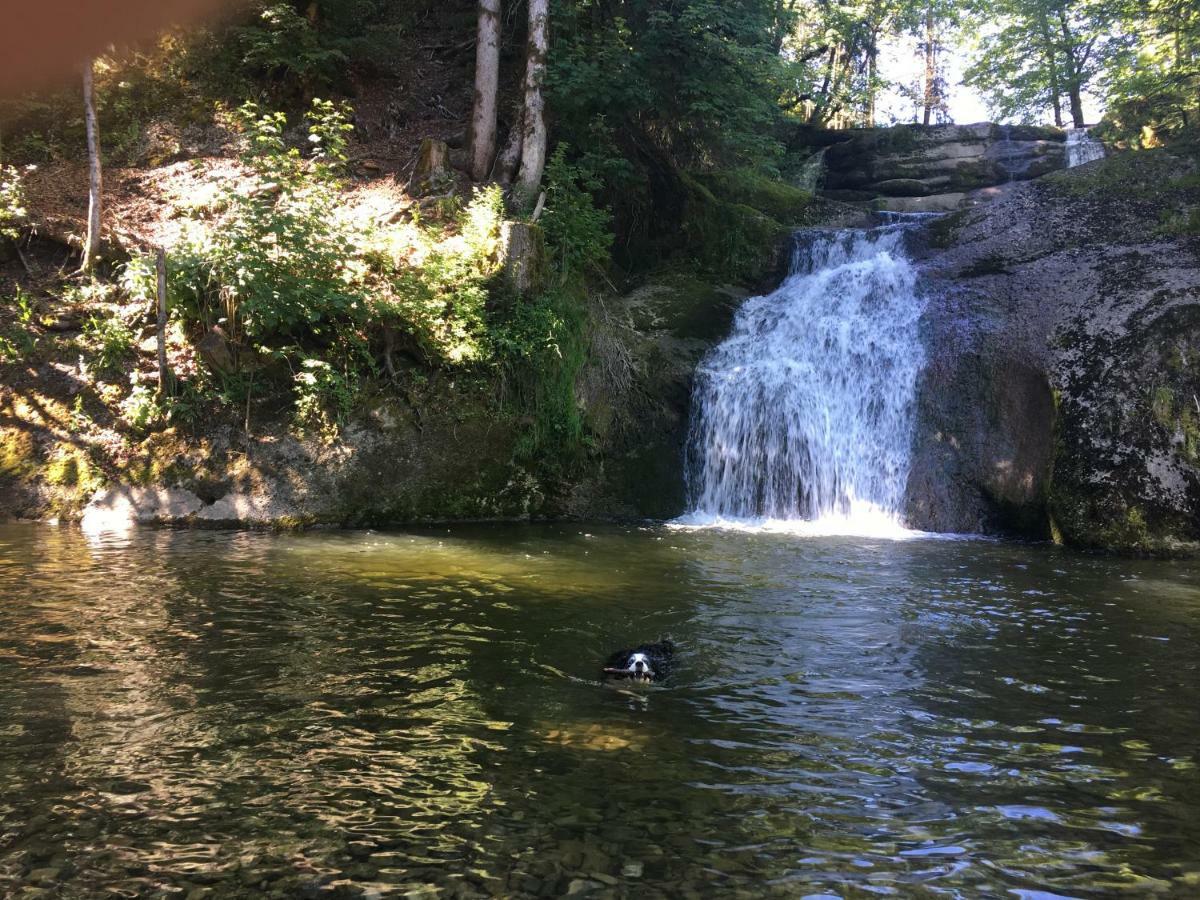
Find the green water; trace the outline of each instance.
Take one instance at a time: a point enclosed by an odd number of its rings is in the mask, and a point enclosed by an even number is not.
[[[159,531],[94,541],[69,528],[0,527],[0,894],[30,896],[564,896],[1018,896],[1200,895],[1200,570],[1194,564],[1081,557],[1050,548],[977,541],[877,541],[578,526],[457,528],[420,534],[318,533],[296,535]],[[628,692],[600,685],[594,677],[610,650],[663,635],[678,642],[681,662],[670,684]]]

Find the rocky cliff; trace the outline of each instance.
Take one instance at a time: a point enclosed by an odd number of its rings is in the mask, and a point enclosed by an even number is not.
[[[1200,193],[1196,162],[1155,152],[1121,155],[1007,189],[993,203],[950,215],[932,225],[925,271],[930,297],[926,338],[930,361],[920,389],[921,425],[909,491],[910,516],[915,525],[936,530],[1013,532],[1034,537],[1055,537],[1075,546],[1132,551],[1173,551],[1200,546],[1200,240],[1194,229]]]
[[[884,209],[899,211],[937,211],[954,209],[971,204],[971,192],[1037,177],[1063,168],[1065,160],[1065,133],[1059,129],[1033,126],[1004,126],[984,123],[970,125],[908,126],[867,129],[820,137],[819,142],[827,145],[824,151],[825,174],[824,185],[827,195],[837,199],[855,201],[873,200]]]

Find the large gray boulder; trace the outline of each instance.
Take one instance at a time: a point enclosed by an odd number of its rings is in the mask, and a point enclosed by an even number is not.
[[[1158,151],[1118,156],[1006,189],[993,203],[952,214],[931,226],[931,252],[923,264],[931,301],[926,319],[929,362],[920,387],[916,457],[909,485],[909,513],[914,525],[940,530],[1009,531],[1090,548],[1142,552],[1168,552],[1200,546],[1200,239],[1189,231],[1188,216],[1200,203],[1194,164]]]

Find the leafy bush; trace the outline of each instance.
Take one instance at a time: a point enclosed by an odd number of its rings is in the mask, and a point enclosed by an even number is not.
[[[376,235],[371,257],[382,277],[372,309],[384,324],[409,334],[429,362],[455,365],[480,361],[488,356],[486,306],[489,295],[489,284],[498,271],[498,248],[504,207],[503,194],[497,185],[477,188],[473,200],[459,217],[457,232],[448,236],[440,230],[417,226]]]
[[[339,50],[325,45],[311,23],[291,3],[274,3],[262,10],[255,24],[236,29],[244,45],[243,63],[247,68],[280,78],[295,78],[303,85],[310,86],[317,82],[329,83],[338,70],[347,63],[346,55]]]
[[[37,310],[34,299],[21,288],[17,287],[12,299],[15,310],[15,327],[7,329],[0,335],[0,362],[9,363],[27,359],[37,349],[38,341],[34,328]]]
[[[208,325],[222,320],[231,334],[257,345],[273,339],[310,336],[336,317],[361,318],[365,310],[360,276],[358,234],[339,214],[340,173],[346,158],[347,111],[331,102],[316,99],[310,111],[308,133],[314,153],[307,161],[284,141],[286,118],[283,113],[262,114],[254,103],[246,103],[237,115],[245,136],[241,160],[251,173],[251,185],[226,184],[220,196],[226,213],[213,227],[195,226],[173,254],[172,294],[187,316]]]
[[[542,222],[551,256],[551,262],[562,283],[572,278],[602,274],[607,267],[613,236],[610,230],[611,216],[608,211],[595,206],[591,192],[600,190],[602,183],[594,176],[589,176],[578,166],[567,162],[568,146],[560,142],[552,155],[546,168],[547,204]]]
[[[579,165],[568,162],[568,148],[561,143],[549,159],[546,172],[546,204],[543,224],[552,278],[550,288],[538,296],[519,299],[505,319],[494,325],[492,335],[494,354],[506,371],[520,404],[534,415],[532,425],[525,433],[517,452],[545,464],[549,462],[570,463],[584,446],[585,424],[575,394],[576,380],[586,358],[587,284],[606,272],[612,238],[609,211],[596,207],[591,192],[599,187],[599,181]]]
[[[112,371],[118,369],[135,353],[135,334],[118,316],[106,317],[92,314],[83,325],[83,337],[93,351],[96,366],[102,370]]]
[[[121,418],[133,429],[138,432],[145,432],[157,421],[163,416],[164,412],[159,402],[156,390],[146,385],[134,382],[130,395],[120,404]]]
[[[359,392],[357,373],[352,367],[340,372],[327,361],[315,358],[303,360],[301,370],[294,375],[295,416],[297,423],[304,427],[316,430],[328,436],[336,435],[338,425],[347,420],[353,411]]]

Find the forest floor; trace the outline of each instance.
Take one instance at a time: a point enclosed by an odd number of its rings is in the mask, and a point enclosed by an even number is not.
[[[238,160],[238,135],[219,123],[180,125],[168,116],[143,124],[133,165],[104,166],[103,242],[106,258],[96,281],[77,274],[88,206],[87,163],[82,156],[58,158],[24,169],[27,218],[24,238],[15,246],[0,251],[0,389],[0,509],[74,516],[89,493],[105,482],[149,479],[162,458],[196,445],[172,427],[149,432],[130,423],[139,413],[129,405],[157,385],[157,343],[153,308],[120,290],[122,260],[176,243],[192,217],[212,203],[223,186],[245,184],[248,175]],[[345,208],[367,221],[386,223],[427,211],[408,184],[423,140],[430,137],[461,148],[470,104],[470,47],[413,46],[390,73],[357,79],[350,97],[354,123],[343,195]],[[205,433],[227,432],[226,442],[253,417],[283,425],[286,411],[269,397],[257,397],[243,408],[205,410]],[[174,325],[168,332],[168,364],[175,375],[187,378],[200,366],[194,344]],[[451,171],[453,183],[440,189],[469,201],[470,181]]]

